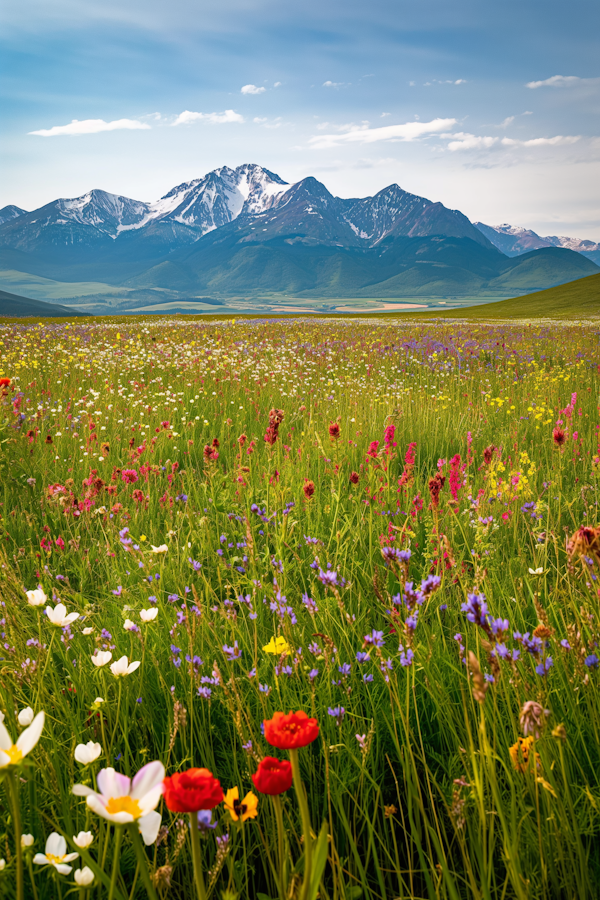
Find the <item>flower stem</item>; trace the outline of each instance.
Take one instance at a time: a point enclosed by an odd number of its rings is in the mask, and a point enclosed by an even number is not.
[[[117,877],[119,870],[119,862],[120,848],[122,837],[122,826],[116,826],[115,831],[115,844],[113,856],[112,872],[109,891],[108,900],[113,900],[116,886]]]
[[[21,825],[18,792],[18,774],[9,773],[7,780],[8,788],[10,795],[11,804],[13,808],[13,816],[15,840],[16,872],[16,896],[17,900],[23,900],[24,896],[23,873],[23,865],[21,839]]]
[[[190,813],[191,833],[192,855],[196,892],[198,900],[206,900],[207,894],[202,869],[202,865],[200,845],[197,813]]]
[[[284,867],[284,826],[282,808],[280,796],[276,795],[271,797],[272,804],[274,809],[277,826],[278,836],[278,857],[277,861],[278,881],[278,889],[280,900],[285,900]]]
[[[304,839],[304,873],[301,896],[301,900],[305,900],[308,895],[310,884],[312,865],[312,843],[310,817],[306,792],[301,777],[299,764],[298,749],[289,749],[293,775],[294,785],[300,809]]]
[[[150,900],[158,900],[156,892],[149,875],[148,866],[148,861],[147,856],[142,845],[137,823],[133,822],[128,827],[139,865],[140,874],[147,894]]]

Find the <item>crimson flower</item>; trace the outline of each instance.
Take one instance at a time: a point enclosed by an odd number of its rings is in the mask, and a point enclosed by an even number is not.
[[[287,760],[280,760],[273,757],[265,757],[260,763],[257,771],[252,777],[255,788],[261,793],[273,796],[278,795],[286,791],[291,787],[293,778],[291,763]]]
[[[219,780],[215,778],[207,768],[191,768],[186,771],[174,774],[164,779],[164,796],[167,807],[174,812],[193,812],[212,809],[223,801],[223,792]]]
[[[294,749],[306,746],[317,738],[319,733],[319,726],[317,720],[308,716],[304,711],[286,713],[276,712],[271,720],[264,720],[264,735],[267,742],[279,749]]]

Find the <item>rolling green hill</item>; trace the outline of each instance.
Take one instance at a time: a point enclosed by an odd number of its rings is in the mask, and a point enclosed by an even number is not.
[[[19,317],[23,316],[46,317],[69,317],[82,315],[82,313],[68,307],[32,299],[13,294],[0,290],[0,316],[14,316]]]
[[[588,317],[600,317],[600,274],[596,274],[555,287],[523,296],[467,308],[455,309],[441,314],[445,317],[530,319],[548,317],[567,319],[576,319]]]

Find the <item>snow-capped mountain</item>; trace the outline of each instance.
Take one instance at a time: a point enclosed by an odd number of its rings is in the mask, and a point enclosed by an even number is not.
[[[25,252],[46,248],[102,245],[108,240],[115,241],[126,234],[134,232],[141,236],[147,232],[153,246],[161,246],[168,251],[169,246],[189,243],[199,239],[202,235],[230,222],[242,213],[255,214],[268,207],[276,196],[289,187],[280,177],[257,165],[247,164],[234,169],[222,167],[201,178],[175,187],[157,201],[145,202],[95,189],[77,198],[56,200],[32,212],[9,215],[0,226],[0,244]]]
[[[587,240],[562,236],[541,236],[531,230],[518,226],[507,224],[496,226],[489,226],[479,222],[473,223],[497,248],[510,257],[521,255],[532,250],[548,247],[564,248],[588,255],[593,253],[592,260],[597,255],[596,263],[600,261],[600,244]]]
[[[26,213],[26,211],[14,205],[8,205],[0,209],[0,225],[4,223],[20,216]]]

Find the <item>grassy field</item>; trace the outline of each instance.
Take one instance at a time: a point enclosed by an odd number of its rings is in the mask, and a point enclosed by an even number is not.
[[[138,318],[14,323],[0,325],[0,585],[2,654],[0,676],[0,898],[167,899],[418,900],[596,898],[600,881],[599,500],[599,360],[597,328],[579,325],[340,319],[231,320]],[[304,711],[315,723],[296,720],[299,749],[291,748],[275,714]],[[279,758],[278,796],[265,794],[264,757]],[[208,768],[221,787],[192,772],[178,796],[169,775]]]

